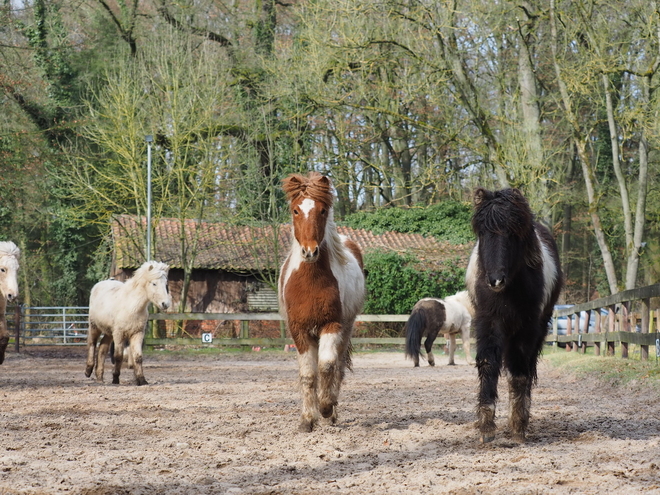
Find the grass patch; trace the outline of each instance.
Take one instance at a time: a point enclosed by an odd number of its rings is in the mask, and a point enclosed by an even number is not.
[[[647,385],[660,388],[660,364],[655,357],[650,357],[648,361],[642,361],[638,359],[623,359],[619,356],[612,357],[594,356],[592,348],[588,348],[587,353],[583,354],[576,352],[568,352],[560,348],[556,349],[546,348],[543,354],[543,360],[555,368],[566,370],[580,377],[592,377],[614,386],[622,386],[631,384],[642,385]]]

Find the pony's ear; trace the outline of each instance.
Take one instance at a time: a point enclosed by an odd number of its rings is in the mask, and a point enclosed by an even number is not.
[[[297,174],[292,174],[282,180],[282,188],[286,195],[288,196],[295,191],[299,191],[302,187],[304,179],[301,175]]]
[[[492,198],[492,192],[489,191],[483,188],[479,188],[475,190],[474,197],[474,206],[477,207],[484,201]]]

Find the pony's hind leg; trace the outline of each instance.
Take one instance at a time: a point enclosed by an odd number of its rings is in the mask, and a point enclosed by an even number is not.
[[[427,358],[429,366],[435,366],[435,359],[434,355],[432,351],[434,342],[439,332],[439,328],[437,329],[429,331],[424,343]]]
[[[344,373],[346,358],[347,342],[350,338],[345,336],[342,332],[342,326],[338,323],[334,323],[325,327],[323,332],[320,337],[319,348],[318,366],[319,372],[319,383],[318,392],[320,413],[325,418],[330,418],[332,422],[336,422],[337,418],[336,407],[338,403],[338,397]]]
[[[449,358],[448,365],[455,365],[455,361],[456,341],[456,334],[454,333],[450,333],[449,335],[448,333],[449,339]]]
[[[112,384],[119,384],[120,382],[119,378],[123,361],[124,353],[124,349],[123,340],[114,338],[114,352],[113,356],[114,358],[113,375]]]
[[[98,347],[95,363],[96,371],[96,377],[98,382],[103,382],[105,359],[109,348],[112,341],[112,335],[103,335],[100,343]]]
[[[94,324],[90,322],[89,325],[89,329],[87,339],[87,356],[85,374],[86,377],[90,377],[93,371],[97,366],[97,359],[96,346],[98,339],[100,335],[100,330]]]
[[[142,347],[144,335],[141,331],[129,338],[129,364],[132,360],[135,378],[137,386],[145,385],[148,383],[144,377],[143,370],[143,362]]]

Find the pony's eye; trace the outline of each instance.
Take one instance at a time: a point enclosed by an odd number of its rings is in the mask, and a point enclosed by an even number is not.
[[[321,214],[324,215],[326,214],[326,210],[324,207],[321,211]]]
[[[7,272],[6,271],[6,269],[4,268],[0,268],[0,272],[3,273]]]
[[[299,213],[297,209],[294,209],[293,211],[294,215],[298,215]]]

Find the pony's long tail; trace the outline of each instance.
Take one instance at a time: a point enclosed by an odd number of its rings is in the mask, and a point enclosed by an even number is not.
[[[405,355],[418,363],[420,352],[421,341],[426,324],[426,315],[424,309],[413,309],[413,310],[405,326],[406,334]]]

